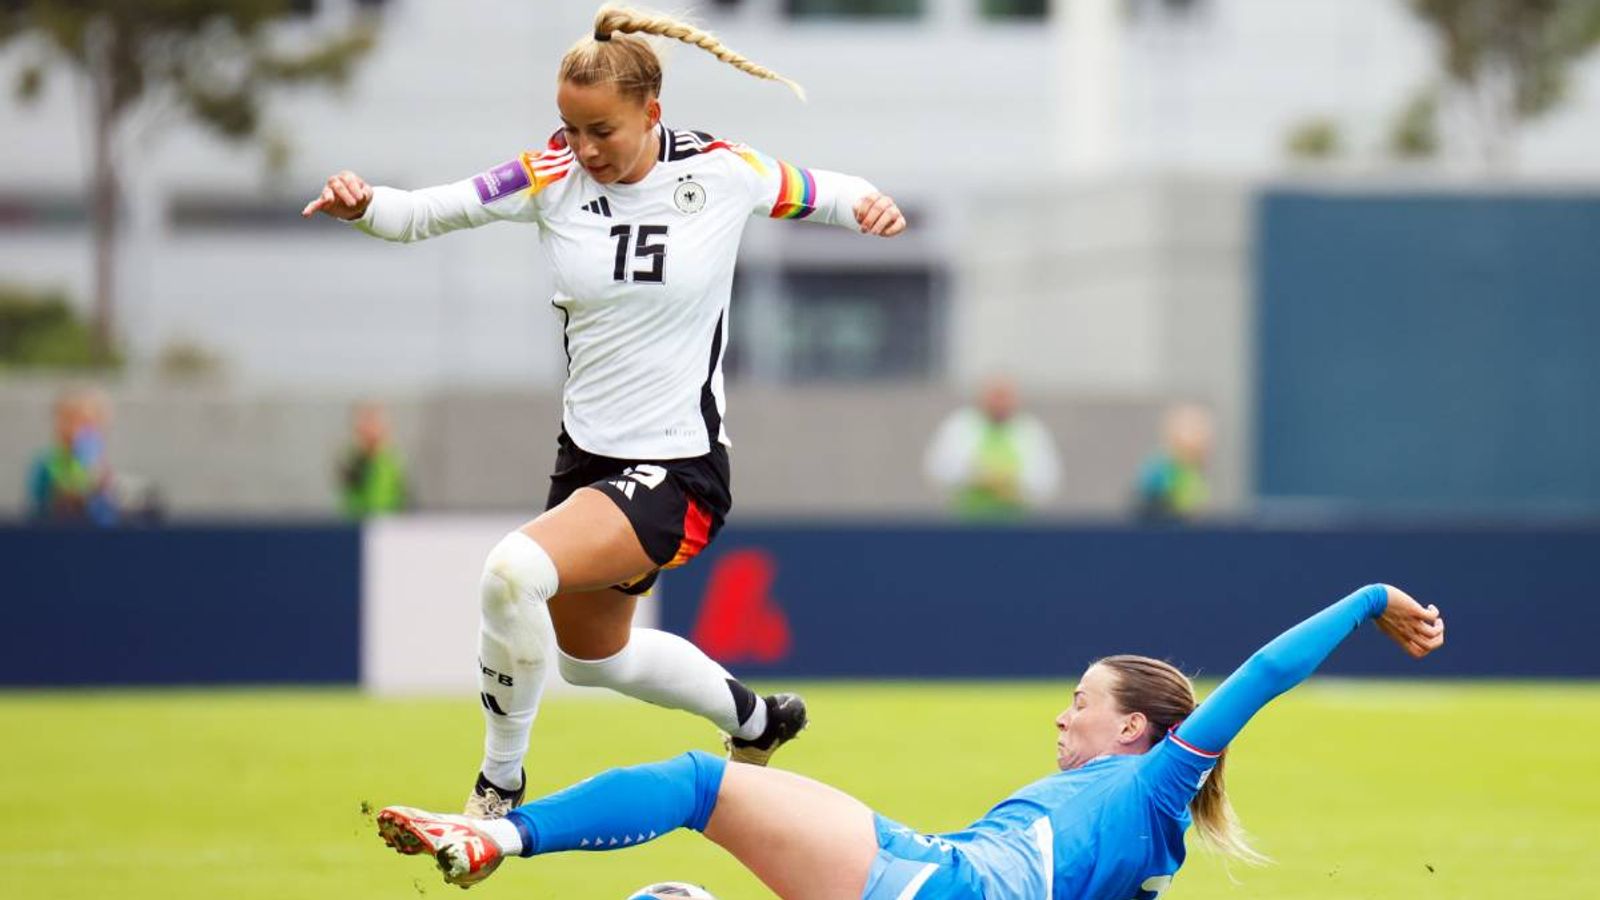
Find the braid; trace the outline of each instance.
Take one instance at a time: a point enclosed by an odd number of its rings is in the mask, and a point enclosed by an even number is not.
[[[607,4],[597,11],[594,26],[594,39],[601,42],[608,41],[613,33],[635,34],[640,33],[669,38],[696,46],[714,55],[721,61],[757,78],[781,82],[804,101],[806,97],[804,89],[796,82],[731,50],[710,33],[667,16],[650,14],[624,7]]]

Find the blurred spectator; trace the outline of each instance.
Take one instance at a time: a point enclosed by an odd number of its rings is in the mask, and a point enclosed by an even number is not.
[[[1038,418],[1020,410],[1016,385],[1006,377],[993,377],[983,386],[978,404],[954,411],[939,427],[926,454],[925,469],[928,479],[951,495],[954,510],[964,518],[979,519],[1016,517],[1048,500],[1058,488],[1059,464],[1053,439]]]
[[[1210,412],[1198,405],[1185,404],[1169,409],[1164,419],[1163,430],[1164,448],[1147,460],[1139,476],[1136,514],[1140,520],[1150,522],[1191,520],[1202,512],[1210,497],[1205,474],[1212,448],[1213,428]]]
[[[37,456],[30,472],[30,491],[32,514],[35,519],[53,522],[85,522],[101,525],[115,525],[118,515],[114,478],[105,454],[105,434],[108,423],[108,407],[103,395],[91,389],[70,389],[57,398],[54,408],[55,442]]]
[[[410,499],[404,463],[391,445],[389,425],[385,411],[379,403],[358,403],[353,412],[353,441],[341,458],[338,470],[344,512],[350,517],[356,518],[400,512],[409,507]]]

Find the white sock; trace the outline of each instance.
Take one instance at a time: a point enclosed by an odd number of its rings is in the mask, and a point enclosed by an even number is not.
[[[558,590],[559,577],[549,556],[535,541],[520,532],[512,532],[499,542],[487,558],[481,582],[481,609],[479,655],[480,688],[486,726],[483,774],[496,786],[512,791],[522,786],[521,770],[549,668],[554,635],[546,603]]]
[[[668,632],[650,629],[633,629],[629,643],[615,655],[601,660],[582,660],[560,652],[559,666],[562,676],[571,684],[606,687],[656,705],[688,711],[704,717],[734,736],[748,739],[760,736],[766,725],[766,708],[764,703],[691,642]],[[746,714],[742,723],[738,715]]]
[[[488,835],[495,843],[503,856],[518,856],[522,849],[522,842],[520,833],[512,822],[504,817],[494,819],[472,819],[471,824]]]

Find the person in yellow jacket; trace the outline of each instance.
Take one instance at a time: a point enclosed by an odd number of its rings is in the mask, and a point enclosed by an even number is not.
[[[383,408],[378,403],[359,403],[354,412],[354,439],[341,457],[338,472],[343,510],[351,519],[401,512],[409,508],[411,500],[404,463],[391,445],[389,424]]]
[[[1008,378],[996,376],[984,384],[977,405],[961,408],[947,417],[936,432],[925,457],[925,471],[930,481],[948,493],[955,513],[962,518],[979,520],[1017,518],[1051,498],[1059,485],[1059,462],[1054,442],[1047,428],[1035,417],[1020,410],[1016,385]]]

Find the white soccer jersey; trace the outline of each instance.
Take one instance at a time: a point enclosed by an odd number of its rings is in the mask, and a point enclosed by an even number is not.
[[[554,307],[563,318],[568,372],[563,394],[563,425],[577,446],[594,454],[627,459],[677,459],[704,455],[715,440],[728,445],[722,366],[735,259],[745,223],[751,215],[806,219],[856,228],[854,204],[875,189],[861,178],[801,168],[702,132],[658,128],[662,146],[656,163],[639,183],[599,185],[579,164],[559,131],[542,153],[527,153],[473,178],[415,192],[378,186],[358,228],[384,239],[409,242],[500,220],[536,223],[555,281]]]

